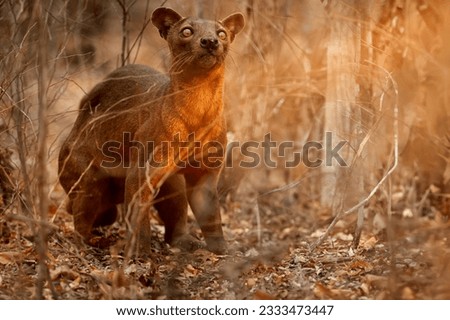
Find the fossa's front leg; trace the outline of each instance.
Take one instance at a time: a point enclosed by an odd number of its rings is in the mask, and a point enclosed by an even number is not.
[[[150,249],[151,234],[150,225],[150,211],[154,203],[154,201],[160,187],[170,175],[173,170],[171,167],[167,167],[153,168],[147,165],[143,168],[137,165],[128,170],[125,182],[125,191],[124,202],[126,213],[126,222],[129,230],[130,240],[128,244],[132,249],[139,248],[139,251],[145,254],[150,254]]]
[[[218,176],[220,171],[199,171],[198,172],[186,174],[186,189],[189,203],[199,225],[201,229],[207,245],[208,250],[218,254],[225,254],[227,251],[227,246],[224,239],[221,220],[219,199],[217,189]]]
[[[166,242],[172,246],[178,247],[186,251],[194,251],[200,248],[204,248],[203,243],[188,233],[187,213],[188,203],[186,195],[186,187],[184,177],[180,174],[174,174],[168,178],[160,188],[154,204],[159,216],[164,223],[165,229],[165,233],[164,237]]]

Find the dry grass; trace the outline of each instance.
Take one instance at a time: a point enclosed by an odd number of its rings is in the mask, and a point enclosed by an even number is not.
[[[5,298],[261,298],[266,293],[276,298],[450,298],[449,276],[450,156],[450,45],[446,38],[450,32],[450,4],[446,0],[332,1],[182,1],[170,0],[163,3],[185,14],[219,19],[234,11],[244,12],[247,20],[246,29],[237,37],[228,61],[226,79],[226,110],[231,134],[236,141],[262,141],[265,133],[270,132],[274,141],[294,141],[297,151],[308,141],[323,141],[328,130],[337,138],[348,141],[344,152],[349,168],[330,167],[308,168],[302,165],[289,169],[284,167],[226,171],[224,185],[235,190],[224,201],[224,217],[227,236],[236,253],[224,258],[201,252],[191,256],[168,249],[161,241],[159,227],[155,225],[155,257],[150,261],[124,261],[121,257],[121,242],[106,255],[79,243],[63,204],[66,196],[57,182],[56,163],[60,143],[69,132],[76,117],[79,100],[100,79],[119,65],[130,62],[144,63],[167,71],[167,46],[152,26],[147,26],[150,13],[161,1],[125,1],[109,2],[60,0],[51,2],[0,0],[0,264],[0,297]],[[309,248],[329,225],[331,219],[367,199],[357,213],[342,216],[323,243],[312,253]],[[363,228],[360,247],[353,252],[350,248],[357,216]],[[109,231],[120,238],[123,231],[119,225]],[[388,171],[398,159],[398,165],[388,178]],[[130,20],[120,24],[124,11]],[[40,5],[47,14],[36,15]],[[397,138],[399,155],[394,152]],[[276,256],[272,248],[281,248]]]

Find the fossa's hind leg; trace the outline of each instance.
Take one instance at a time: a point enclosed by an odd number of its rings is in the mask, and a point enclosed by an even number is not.
[[[69,196],[70,198],[68,206],[68,210],[73,216],[75,229],[83,238],[85,242],[91,245],[101,247],[105,247],[109,245],[109,241],[102,239],[99,240],[93,232],[96,227],[109,225],[115,222],[117,215],[117,209],[116,204],[124,200],[119,197],[114,197],[116,193],[114,189],[114,184],[108,179],[97,180],[95,179],[83,179],[80,184]]]

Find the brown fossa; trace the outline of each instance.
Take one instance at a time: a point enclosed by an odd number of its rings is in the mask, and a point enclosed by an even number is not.
[[[201,229],[208,250],[217,253],[226,253],[226,243],[223,235],[217,189],[217,182],[222,166],[226,141],[226,125],[223,112],[223,102],[224,62],[231,43],[244,26],[244,16],[240,13],[235,13],[220,21],[213,21],[181,16],[172,9],[160,7],[153,12],[152,21],[168,44],[171,53],[172,63],[168,76],[149,67],[141,65],[128,65],[114,71],[98,84],[82,99],[78,116],[71,132],[62,146],[59,156],[59,176],[61,184],[68,195],[68,211],[73,214],[75,229],[88,244],[101,246],[102,241],[94,232],[96,227],[113,224],[117,217],[117,205],[123,203],[131,237],[141,251],[149,248],[150,234],[149,210],[154,206],[165,226],[165,239],[167,243],[190,251],[204,245],[187,232],[187,209],[189,204]]]

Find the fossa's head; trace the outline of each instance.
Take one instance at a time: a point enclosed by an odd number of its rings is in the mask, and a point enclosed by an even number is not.
[[[161,36],[167,40],[172,56],[172,71],[174,72],[205,73],[223,65],[226,56],[228,52],[230,43],[234,40],[236,34],[240,32],[244,26],[244,16],[240,13],[235,13],[219,21],[206,20],[190,17],[184,18],[172,9],[162,7],[155,10],[152,15],[152,22],[158,29]]]

